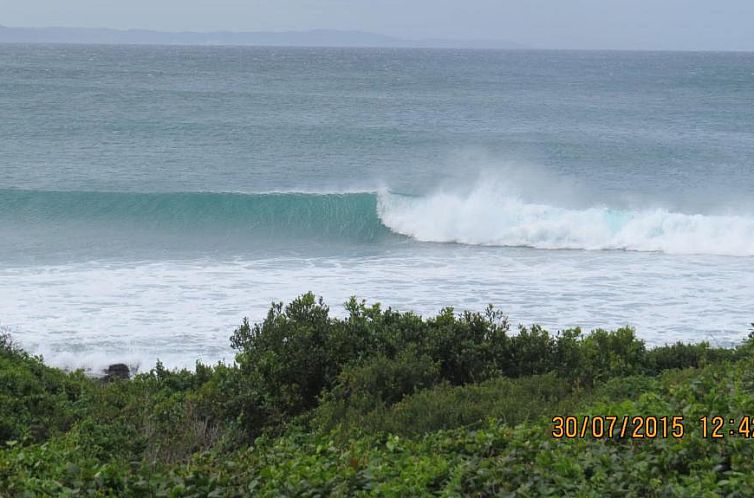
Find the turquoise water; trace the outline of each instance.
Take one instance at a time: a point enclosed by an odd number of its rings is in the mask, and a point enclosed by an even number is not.
[[[118,359],[148,368],[158,357],[175,366],[230,357],[227,338],[241,317],[261,318],[270,300],[286,300],[309,289],[323,295],[335,308],[352,294],[399,308],[432,314],[445,305],[477,309],[494,302],[517,322],[539,322],[551,328],[635,325],[646,341],[701,340],[727,344],[744,336],[754,316],[754,54],[241,48],[50,46],[0,45],[0,326],[10,329],[25,346],[57,364],[92,367]]]

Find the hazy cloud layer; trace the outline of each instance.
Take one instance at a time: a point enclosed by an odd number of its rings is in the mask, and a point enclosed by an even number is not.
[[[754,0],[385,0],[128,0],[0,0],[0,23],[9,26],[66,26],[132,28],[178,31],[238,30],[243,31],[305,30],[314,28],[370,31],[403,38],[421,38],[504,39],[535,47],[570,48],[754,50]]]

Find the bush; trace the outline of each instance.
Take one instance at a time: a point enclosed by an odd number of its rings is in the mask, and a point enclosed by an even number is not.
[[[18,356],[24,354],[20,348],[13,340],[10,333],[6,332],[0,327],[0,356]]]
[[[5,336],[0,357],[0,445],[10,440],[42,441],[56,433],[63,432],[70,428],[77,417],[76,410],[76,403],[89,386],[88,380],[80,373],[67,374],[59,370],[46,367],[39,358],[35,358],[17,350],[11,341]]]
[[[357,362],[377,358],[387,365],[407,351],[437,365],[439,378],[455,384],[484,380],[498,374],[497,355],[506,348],[508,324],[502,315],[489,308],[485,314],[467,312],[456,316],[451,309],[444,310],[435,318],[425,320],[414,314],[383,310],[378,305],[370,306],[352,299],[345,305],[349,315],[344,319],[330,317],[328,307],[311,293],[306,293],[285,306],[281,303],[273,304],[264,321],[252,326],[246,319],[231,337],[231,344],[238,352],[236,358],[243,382],[250,394],[239,412],[243,414],[243,426],[250,435],[258,435],[264,426],[277,425],[316,406],[320,395],[333,388],[343,369]],[[401,357],[396,364],[408,360]],[[410,389],[423,387],[419,383]]]
[[[556,343],[553,337],[539,326],[533,326],[528,329],[521,326],[517,335],[511,338],[508,357],[503,359],[502,371],[506,376],[513,377],[545,373],[554,370],[557,366],[555,354],[556,348]]]
[[[328,431],[339,425],[346,425],[350,427],[358,427],[365,415],[376,410],[382,410],[400,401],[406,396],[439,383],[440,377],[438,365],[426,355],[419,355],[413,347],[391,359],[382,354],[359,362],[341,372],[336,386],[324,396],[324,403],[316,410],[317,425],[323,430]]]
[[[635,375],[645,373],[647,369],[647,363],[646,348],[644,342],[636,338],[634,330],[630,328],[622,328],[612,332],[599,329],[592,332],[584,338],[581,344],[582,350],[582,357],[581,364],[578,370],[582,381],[589,384],[615,377]]]
[[[574,392],[574,384],[552,374],[514,379],[502,378],[491,379],[480,384],[454,386],[446,383],[432,388],[419,390],[407,396],[392,406],[380,405],[367,410],[353,405],[338,412],[333,409],[333,400],[326,401],[317,411],[319,418],[323,413],[331,417],[328,424],[320,425],[320,429],[327,430],[337,428],[342,436],[355,437],[359,434],[398,434],[404,436],[415,436],[436,431],[463,427],[480,426],[489,419],[494,419],[511,426],[545,417],[549,414],[566,412],[584,401],[584,392],[578,389]],[[341,418],[334,424],[332,416],[337,413]]]
[[[321,300],[316,300],[311,292],[296,299],[284,308],[281,302],[273,305],[262,323],[251,326],[247,319],[233,334],[230,345],[238,351],[236,359],[242,375],[241,379],[250,389],[249,404],[242,408],[243,423],[250,434],[258,434],[260,426],[269,423],[260,419],[260,414],[267,414],[275,423],[314,407],[323,388],[331,386],[339,371],[339,366],[329,346],[333,327],[337,325],[328,317],[329,309]]]
[[[711,349],[708,343],[704,342],[697,344],[685,344],[677,341],[677,343],[654,348],[648,351],[648,362],[650,370],[654,373],[662,372],[663,370],[701,367],[709,363],[714,363],[727,360],[732,360],[735,352],[732,350]]]

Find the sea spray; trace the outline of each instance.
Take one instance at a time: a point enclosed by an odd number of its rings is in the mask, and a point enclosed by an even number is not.
[[[567,208],[523,201],[513,192],[491,186],[481,185],[467,193],[439,192],[422,197],[408,197],[385,192],[379,195],[378,210],[381,221],[394,232],[425,242],[452,243],[487,246],[515,246],[551,249],[657,251],[671,254],[701,254],[735,256],[754,256],[754,218],[740,215],[707,215],[672,212],[665,209],[619,210],[604,206],[596,206],[584,209]]]

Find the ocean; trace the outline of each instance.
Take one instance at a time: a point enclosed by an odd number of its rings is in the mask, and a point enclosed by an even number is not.
[[[234,358],[228,338],[244,316],[260,321],[273,301],[287,301],[308,290],[322,296],[337,315],[349,296],[429,316],[450,305],[458,311],[496,305],[516,324],[541,324],[550,330],[631,327],[649,344],[704,340],[717,345],[730,345],[747,336],[754,312],[754,53],[597,52],[388,49],[0,45],[0,327],[51,365],[96,370],[116,361],[147,370],[159,359],[171,368]]]

